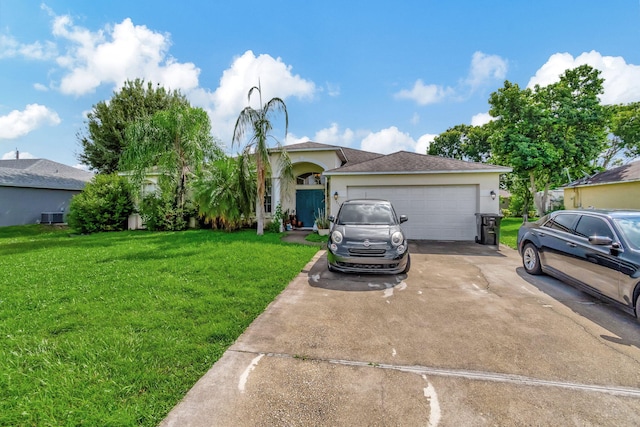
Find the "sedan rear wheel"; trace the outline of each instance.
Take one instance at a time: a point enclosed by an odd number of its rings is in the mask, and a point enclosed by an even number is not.
[[[640,295],[638,295],[637,299],[636,297],[635,309],[635,313],[638,321],[640,322]]]
[[[535,246],[531,243],[527,243],[524,247],[523,254],[522,252],[523,265],[527,273],[534,275],[538,275],[542,273],[540,262],[539,252]]]

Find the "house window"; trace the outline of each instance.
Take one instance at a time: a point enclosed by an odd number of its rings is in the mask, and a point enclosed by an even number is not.
[[[265,190],[264,205],[264,209],[265,213],[271,213],[272,211],[272,186],[271,179],[267,179],[265,183]]]
[[[325,182],[325,177],[320,174],[322,173],[316,172],[310,172],[299,175],[296,180],[297,185],[323,185]]]

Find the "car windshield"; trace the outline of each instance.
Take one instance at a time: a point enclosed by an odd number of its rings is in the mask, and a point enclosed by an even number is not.
[[[640,249],[640,216],[631,216],[629,217],[623,217],[614,219],[619,228],[626,238],[629,244],[635,249]]]
[[[346,204],[342,206],[338,220],[338,224],[345,225],[391,225],[395,224],[395,218],[391,206],[386,204]]]

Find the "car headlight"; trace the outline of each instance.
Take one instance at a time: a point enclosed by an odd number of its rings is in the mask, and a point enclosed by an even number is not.
[[[333,231],[331,236],[333,243],[338,244],[339,244],[342,242],[343,238],[342,234],[338,231],[336,230],[337,231]]]
[[[400,245],[404,242],[404,237],[402,233],[403,232],[397,231],[391,236],[391,242],[394,247],[396,247]]]

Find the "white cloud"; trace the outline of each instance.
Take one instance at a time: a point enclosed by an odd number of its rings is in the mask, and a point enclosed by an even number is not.
[[[63,94],[80,95],[92,92],[102,84],[113,84],[115,88],[120,88],[127,79],[142,78],[172,89],[190,90],[197,87],[200,70],[192,63],[181,63],[167,53],[170,46],[170,35],[152,31],[143,25],[135,25],[128,17],[120,23],[94,32],[79,26],[75,26],[69,16],[54,16],[53,25],[53,35],[67,42],[66,54],[56,58],[57,64],[67,71],[60,81],[60,89]]]
[[[436,103],[441,101],[448,96],[452,95],[455,93],[454,89],[433,84],[427,85],[420,79],[418,79],[411,90],[402,90],[395,94],[396,99],[407,99],[412,100],[421,105],[426,105]]]
[[[49,90],[47,86],[43,84],[39,83],[35,83],[33,86],[36,90],[45,92]]]
[[[445,99],[457,97],[460,93],[469,91],[473,92],[480,87],[498,80],[505,79],[508,68],[508,61],[497,55],[489,55],[478,51],[473,54],[471,61],[471,66],[467,77],[459,82],[456,87],[445,86],[433,84],[425,84],[422,79],[418,79],[410,90],[404,89],[398,92],[393,96],[397,99],[407,99],[415,101],[419,105],[425,105],[432,104],[444,101]]]
[[[0,139],[13,139],[23,136],[44,125],[58,125],[61,121],[58,115],[55,111],[51,110],[44,106],[37,104],[28,104],[24,111],[13,110],[8,115],[0,116]]]
[[[558,81],[560,76],[568,69],[572,69],[581,65],[587,64],[601,71],[601,78],[604,78],[604,93],[601,97],[602,104],[626,103],[640,101],[640,66],[626,63],[623,57],[604,56],[598,52],[592,51],[583,53],[575,58],[570,53],[557,53],[551,56],[548,60],[536,73],[530,80],[527,87],[532,88],[536,85],[545,86]]]
[[[289,134],[286,140],[286,145],[290,145],[310,141],[322,143],[330,145],[345,146],[351,146],[355,140],[356,136],[356,132],[348,128],[342,131],[337,123],[332,123],[330,127],[322,129],[316,132],[313,138],[307,136],[299,137],[293,134]]]
[[[497,55],[489,55],[478,51],[473,54],[470,72],[465,82],[474,90],[479,87],[497,80],[501,80],[505,78],[508,70],[508,61]]]
[[[4,154],[1,159],[4,160],[11,160],[16,158],[16,151],[14,150],[15,151],[11,151]],[[31,154],[32,153],[24,152],[19,152],[19,158],[22,159],[35,159],[36,157]]]
[[[274,58],[266,53],[256,56],[250,50],[235,58],[230,67],[223,72],[219,86],[214,92],[198,89],[190,92],[189,97],[194,104],[207,109],[211,118],[213,132],[225,142],[230,143],[235,122],[239,114],[247,105],[247,96],[250,88],[261,84],[263,104],[274,97],[279,97],[286,102],[287,98],[294,97],[302,99],[312,99],[317,90],[314,83],[292,73],[292,66],[284,63],[281,58]],[[251,105],[255,108],[259,107],[259,99],[258,92],[253,92],[251,99]],[[274,128],[280,127],[284,128],[284,115],[280,126],[278,117],[274,119]]]
[[[421,136],[418,140],[416,144],[415,151],[416,153],[425,154],[426,154],[428,149],[430,145],[433,141],[438,135],[436,134],[426,134]]]
[[[420,116],[416,111],[412,116],[410,122],[412,123],[410,124],[417,125],[420,121]]]
[[[474,115],[471,120],[471,125],[474,126],[481,126],[494,120],[496,118],[492,117],[489,113],[481,113]]]
[[[21,57],[34,60],[46,60],[54,58],[57,53],[55,45],[53,42],[47,41],[43,43],[37,41],[30,44],[19,43],[14,37],[7,35],[0,35],[0,59],[6,58]]]
[[[384,154],[388,154],[393,152],[402,151],[419,152],[424,154],[426,150],[422,148],[428,144],[429,139],[426,135],[421,137],[417,143],[408,133],[401,132],[397,127],[393,126],[377,132],[371,133],[364,138],[361,143],[361,149],[368,151]]]
[[[341,93],[340,85],[327,82],[326,84],[326,88],[328,95],[332,97],[336,97],[340,95]]]

